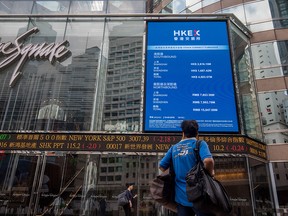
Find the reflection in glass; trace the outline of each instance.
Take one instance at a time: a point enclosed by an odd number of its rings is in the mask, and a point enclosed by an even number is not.
[[[282,18],[283,19],[279,19],[273,20],[274,27],[275,29],[286,28],[288,27],[288,19]]]
[[[249,158],[249,165],[250,173],[252,181],[252,193],[255,198],[255,200],[253,200],[256,215],[268,215],[272,216],[274,211],[274,205],[271,192],[270,191],[270,186],[269,188],[270,181],[267,167],[266,163],[258,161],[252,158]]]
[[[268,1],[258,1],[256,2],[244,4],[246,19],[247,19],[247,23],[249,23],[253,24],[253,23],[269,19],[272,19],[272,16],[270,12],[269,5]],[[267,13],[263,13],[264,10]],[[273,29],[273,26],[272,27]]]
[[[277,190],[277,194],[280,208],[288,208],[288,198],[287,194],[288,192],[287,188],[288,172],[288,162],[274,162],[273,165],[273,171],[274,173],[276,186]]]
[[[285,58],[287,55],[287,46],[285,43],[275,42],[268,42],[270,43],[265,43],[254,45],[251,46],[251,50],[253,57],[253,63],[256,70],[255,73],[256,80],[258,78],[264,78],[271,77],[280,76],[284,74],[284,72],[281,67],[277,67],[277,65],[281,65],[281,61],[285,62],[288,60]],[[281,54],[278,52],[281,51]],[[260,68],[262,69],[257,69]]]
[[[140,117],[141,91],[142,69],[143,37],[140,33],[144,31],[144,24],[142,21],[136,22],[130,22],[122,21],[116,22],[114,21],[107,23],[108,30],[107,35],[109,42],[109,51],[107,77],[105,98],[104,119],[103,126],[105,131],[140,131]]]
[[[288,41],[286,40],[284,41],[278,41],[277,43],[279,51],[280,58],[280,62],[283,66],[282,67],[284,76],[285,75],[287,75],[287,71],[288,59]]]
[[[273,22],[269,20],[273,19],[272,18],[269,7],[270,7],[268,1],[257,1],[259,2],[252,3],[248,3],[244,5],[245,11],[246,21],[247,19],[247,25],[253,33],[254,32],[263,31],[273,29]],[[263,13],[263,11],[266,11],[266,13]]]
[[[33,184],[38,177],[38,173],[36,171],[39,165],[38,161],[38,157],[32,156],[26,156],[18,154],[5,154],[5,158],[0,161],[0,171],[1,169],[0,181],[1,189],[0,194],[1,203],[0,210],[0,214],[7,213],[11,215],[25,214],[29,212],[31,205],[31,200],[34,198],[33,193]],[[5,204],[3,203],[5,200]]]
[[[95,90],[96,77],[99,67],[99,56],[101,52],[103,32],[103,19],[100,25],[95,22],[78,22],[74,20],[66,26],[66,18],[62,21],[58,18],[56,22],[52,19],[32,19],[28,27],[18,29],[19,34],[23,33],[29,29],[36,26],[40,29],[36,35],[31,35],[26,43],[50,43],[63,41],[65,31],[66,37],[70,44],[68,48],[72,52],[72,57],[61,63],[57,62],[53,65],[48,61],[27,61],[23,68],[23,75],[14,88],[9,87],[9,82],[5,82],[5,90],[1,95],[8,98],[8,93],[10,94],[9,100],[15,102],[6,104],[8,108],[0,107],[2,114],[0,118],[4,118],[2,122],[2,129],[15,130],[91,130],[91,116],[96,116],[93,113]],[[6,72],[0,74],[8,79],[10,74]],[[10,38],[4,37],[3,38],[11,41],[15,41],[11,34]],[[102,58],[101,67],[104,70],[103,66],[104,58]],[[8,72],[14,68],[7,68]],[[100,117],[94,118],[99,121]],[[96,102],[100,106],[103,104]],[[23,111],[27,115],[22,115]],[[102,87],[98,85],[99,90]],[[98,94],[104,94],[103,91]],[[105,83],[101,80],[102,85]]]
[[[41,0],[43,1],[35,1],[33,5],[32,14],[66,14],[68,13],[70,1],[60,0],[62,1],[45,1]]]
[[[216,175],[215,178],[221,182],[227,191],[232,203],[233,207],[232,212],[236,215],[253,215],[252,211],[251,198],[249,187],[249,180],[247,170],[247,165],[245,157],[214,157],[215,163],[215,171]]]
[[[288,97],[286,91],[280,91],[278,92],[267,92],[258,94],[259,102],[261,104],[260,108],[261,112],[263,128],[266,133],[265,140],[267,144],[276,143],[284,143],[288,138],[287,132],[280,135],[277,131],[288,130],[288,118],[287,114],[288,104]]]
[[[231,28],[233,57],[235,62],[235,70],[238,82],[239,94],[239,100],[241,101],[240,106],[241,114],[243,121],[243,125],[245,133],[249,136],[261,140],[262,136],[260,124],[260,116],[257,103],[256,96],[256,92],[255,88],[253,84],[254,82],[254,78],[252,69],[250,53],[248,47],[248,40],[246,36],[242,34],[239,30],[232,25]]]
[[[161,9],[160,13],[164,14],[168,14],[173,13],[173,6],[172,2],[167,5],[162,9]]]
[[[149,155],[145,154],[131,155],[115,153],[95,154],[73,154],[60,152],[56,154],[48,153],[40,157],[32,155],[28,156],[6,153],[5,157],[1,157],[0,166],[1,175],[0,180],[0,198],[7,201],[0,207],[0,214],[12,215],[32,213],[45,214],[57,212],[61,214],[88,215],[94,215],[101,212],[105,215],[116,215],[124,213],[122,208],[117,205],[117,195],[123,191],[127,182],[135,183],[133,194],[139,195],[133,201],[132,213],[143,215],[157,215],[161,216],[168,215],[167,210],[155,203],[150,194],[149,185],[151,181],[159,172],[159,162],[164,154]],[[255,206],[258,213],[264,210],[270,212],[272,204],[269,189],[269,181],[265,163],[238,155],[226,156],[214,156],[216,177],[225,187],[233,204],[233,213],[237,215],[253,215],[253,206]],[[278,169],[276,174],[281,173],[277,186],[281,189],[281,182],[285,181],[285,169],[288,165],[278,163]],[[251,173],[252,185],[253,190],[251,195],[248,173]],[[55,208],[57,202],[63,203]],[[255,194],[256,199],[251,200]],[[115,170],[109,173],[108,170]],[[250,168],[246,167],[248,163]]]
[[[210,5],[214,3],[219,2],[219,0],[204,0],[202,1],[203,7]]]
[[[235,6],[228,8],[226,8],[221,11],[221,13],[231,13],[235,15],[243,24],[246,24],[247,22],[246,20],[244,6],[242,5],[237,5],[239,6]]]
[[[258,32],[265,31],[273,29],[273,22],[271,21],[267,21],[265,22],[256,23],[250,24],[248,22],[247,27],[253,32]]]
[[[260,79],[264,78],[281,76],[286,75],[287,75],[287,67],[288,61],[287,63],[288,49],[288,42],[286,41],[277,41],[279,42],[267,43],[259,44],[251,46],[251,50],[253,55],[253,62],[255,66],[255,75],[256,79]],[[283,66],[278,66],[281,65]]]
[[[20,1],[22,0],[18,1],[5,0],[1,1],[0,2],[0,14],[31,14],[32,7],[33,3],[33,1],[24,1],[26,0]]]
[[[112,14],[119,13],[117,14],[137,13],[145,13],[146,11],[146,6],[145,1],[141,0],[126,0],[124,1],[112,0],[107,1],[109,2],[107,9],[107,13]]]
[[[91,13],[103,13],[106,11],[107,3],[108,1],[99,1],[101,0],[93,1],[85,1],[81,0],[83,1],[72,1],[69,13],[71,14],[75,14],[86,13],[84,14]]]
[[[275,1],[273,0],[269,0],[269,2],[271,13],[273,18],[274,28],[287,28],[288,24],[287,14],[288,8],[288,2],[284,0]]]
[[[201,2],[197,2],[199,3],[190,4],[187,6],[186,13],[190,13],[188,12],[192,13],[202,8],[202,3]]]

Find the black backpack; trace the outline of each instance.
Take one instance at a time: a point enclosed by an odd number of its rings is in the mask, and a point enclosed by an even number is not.
[[[117,201],[119,206],[123,206],[129,203],[129,201],[127,196],[127,192],[126,190],[122,192],[117,196]]]

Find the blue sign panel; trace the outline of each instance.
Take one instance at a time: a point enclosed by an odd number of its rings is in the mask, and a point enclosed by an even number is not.
[[[200,127],[199,132],[230,133],[238,133],[239,129],[236,102],[233,76],[230,55],[229,41],[226,21],[149,21],[147,25],[146,52],[145,95],[144,120],[144,131],[149,132],[174,132],[181,131],[180,124],[185,119],[194,119],[198,121]]]

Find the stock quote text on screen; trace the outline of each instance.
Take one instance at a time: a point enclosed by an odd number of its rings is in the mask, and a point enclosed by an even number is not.
[[[198,121],[200,127],[199,131],[205,133],[209,132],[226,133],[238,133],[239,129],[233,75],[231,63],[229,41],[226,21],[147,21],[145,87],[144,126],[143,130],[147,132],[173,132],[180,131],[180,124],[185,119],[194,119]]]
[[[181,140],[181,135],[153,134],[110,134],[76,133],[4,133],[0,133],[0,148],[2,151],[11,150],[24,150],[47,151],[97,151],[101,152],[105,151],[118,152],[151,152],[149,153],[165,152],[173,145]],[[226,153],[251,154],[262,158],[266,158],[266,145],[252,139],[239,135],[200,135],[199,139],[207,142],[212,153]]]

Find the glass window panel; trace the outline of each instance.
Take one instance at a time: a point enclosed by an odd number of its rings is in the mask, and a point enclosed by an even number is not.
[[[122,1],[114,0],[109,0],[108,3],[107,9],[107,13],[111,14],[112,13],[145,13],[146,11],[146,6],[145,1],[141,0],[126,0]]]
[[[115,177],[115,181],[121,181],[122,177],[121,175],[116,175]]]
[[[202,8],[202,3],[200,2],[197,3],[192,5],[190,5],[187,7],[187,11],[195,12],[196,11]]]
[[[107,181],[114,181],[114,176],[107,176]]]
[[[247,19],[247,23],[249,23],[253,24],[253,23],[265,20],[269,20],[272,19],[272,16],[270,12],[270,9],[268,1],[258,1],[254,3],[249,3],[244,5],[246,18]],[[264,10],[267,13],[263,13]]]
[[[286,65],[288,64],[287,55],[288,57],[288,41],[286,40],[284,41],[278,41],[277,44],[279,50],[280,60],[281,64]],[[286,74],[285,71],[284,74]]]
[[[8,215],[20,215],[20,212],[25,215],[36,207],[37,214],[44,214],[51,210],[53,214],[57,215],[56,209],[51,205],[56,198],[61,197],[68,206],[64,210],[63,215],[93,215],[100,211],[100,205],[105,208],[101,210],[104,215],[113,215],[118,214],[124,210],[118,208],[117,201],[117,195],[124,190],[126,182],[134,182],[135,184],[132,194],[138,194],[134,204],[139,203],[133,210],[135,214],[144,215],[155,215],[156,213],[160,216],[168,215],[167,210],[163,209],[160,212],[159,206],[151,197],[149,188],[149,184],[154,177],[160,172],[158,168],[159,159],[164,155],[150,156],[146,154],[135,156],[117,153],[115,154],[88,155],[84,154],[67,154],[63,152],[57,156],[45,156],[45,160],[37,160],[37,156],[31,156],[7,153],[0,164],[0,169],[3,175],[0,179],[1,191],[0,195],[1,199],[7,200],[6,189],[11,185],[11,193],[9,197],[10,205],[4,206],[8,208],[0,208],[0,213],[10,212]],[[271,209],[272,203],[269,190],[269,180],[265,163],[249,158],[249,168],[247,168],[247,158],[234,155],[232,158],[228,156],[222,157],[218,156],[214,157],[215,163],[216,178],[221,181],[227,191],[232,202],[234,214],[249,215],[253,215],[251,202],[254,202],[257,212],[262,210],[260,204],[265,204],[268,212]],[[279,163],[276,170],[274,167],[275,174],[279,175],[279,181],[276,181],[278,197],[284,199],[280,201],[280,206],[285,205],[287,192],[285,189],[285,173],[287,176],[287,170],[282,163]],[[111,173],[102,172],[107,165],[100,162],[112,157],[117,159],[108,167],[121,167],[124,171]],[[251,201],[252,198],[249,181],[248,172],[251,174],[253,193],[255,193],[256,199]],[[29,200],[32,195],[37,203],[30,203]],[[32,190],[33,181],[36,184],[35,191]],[[134,164],[126,169],[126,163]],[[141,169],[141,163],[145,165]],[[37,173],[36,165],[39,168]],[[26,175],[31,172],[33,175]]]
[[[6,119],[9,123],[5,125],[1,125],[5,128],[7,126],[16,130],[46,129],[42,127],[38,127],[48,115],[52,115],[48,124],[49,125],[58,128],[59,120],[62,121],[66,118],[63,112],[63,106],[60,104],[62,100],[52,95],[55,93],[54,85],[50,90],[48,86],[52,87],[50,82],[55,83],[57,69],[61,68],[60,64],[53,65],[48,61],[32,61],[26,60],[22,70],[22,76],[13,87],[6,86],[6,89],[12,96],[8,99],[11,100],[8,106],[13,106],[14,103],[19,105],[13,109],[13,112],[6,112]],[[37,19],[37,21],[32,19],[28,26],[29,27],[20,28],[18,32],[23,33],[35,27],[36,27],[40,30],[26,39],[26,43],[37,44],[45,42],[48,43],[62,42],[63,41],[65,21],[57,19],[57,21],[53,20]],[[42,114],[46,106],[47,115]],[[45,94],[40,93],[42,88],[42,90],[46,89]],[[20,116],[23,111],[26,115]],[[34,96],[32,97],[32,92],[34,92]],[[27,97],[27,93],[31,95]],[[48,108],[47,105],[51,105]]]
[[[203,7],[204,7],[209,5],[220,1],[221,0],[204,0],[202,1]]]
[[[66,14],[68,13],[70,1],[65,1],[61,0],[63,1],[35,1],[33,7],[32,14]]]
[[[262,132],[260,129],[260,116],[257,103],[255,89],[254,85],[252,85],[254,79],[251,61],[249,46],[248,47],[249,42],[248,38],[240,32],[238,28],[231,24],[231,32],[230,30],[231,35],[232,49],[233,56],[235,60],[235,72],[238,77],[239,85],[238,83],[239,88],[240,98],[241,102],[240,103],[243,116],[244,120],[243,123],[244,129],[246,134],[257,139],[262,139]]]
[[[106,181],[106,176],[100,176],[100,182],[106,182],[107,180]]]
[[[256,32],[265,31],[273,29],[273,21],[266,21],[268,22],[255,23],[251,24],[247,24],[247,26],[252,32]]]
[[[173,13],[173,9],[171,8],[173,8],[173,4],[172,3],[174,2],[170,2],[170,3],[166,5],[163,9],[161,9],[160,13],[165,14],[172,14]]]
[[[233,207],[232,211],[234,214],[247,215],[252,215],[252,205],[249,187],[249,178],[247,172],[248,169],[246,164],[246,158],[244,157],[233,158],[229,157],[214,157],[215,161],[215,169],[216,177],[223,185],[227,191],[232,202]],[[234,184],[229,184],[229,182],[234,182]],[[237,185],[237,187],[234,186]]]
[[[144,23],[142,20],[136,21],[127,21],[115,19],[107,23],[107,28],[108,30],[106,35],[109,42],[108,65],[106,88],[106,94],[111,95],[112,99],[106,98],[105,96],[105,107],[109,107],[111,109],[104,109],[105,116],[103,125],[105,130],[112,131],[138,131],[140,127],[138,125],[140,124],[139,119],[140,110],[141,88],[139,88],[141,83],[142,65],[142,57],[143,41]],[[126,109],[134,104],[138,111],[128,110]],[[132,94],[134,90],[137,94]]]
[[[273,19],[272,18],[272,16],[270,12],[268,1],[258,1],[254,3],[249,3],[244,5],[245,10],[245,14],[248,28],[253,32],[263,31],[271,29],[273,29],[273,22],[269,20]],[[267,13],[263,13],[263,11],[267,11]]]
[[[66,32],[66,37],[70,44],[68,48],[71,52],[73,56],[60,63],[56,61],[53,66],[49,61],[27,61],[23,67],[23,74],[13,89],[9,87],[9,80],[11,75],[11,68],[7,68],[8,72],[0,74],[7,82],[5,82],[5,97],[7,98],[10,91],[9,103],[5,103],[5,106],[1,106],[3,115],[1,115],[2,129],[23,130],[91,130],[91,116],[96,115],[93,111],[96,77],[98,66],[100,51],[102,47],[103,29],[104,23],[102,18],[98,24],[96,20],[92,22],[74,19],[70,21],[66,29],[66,19],[32,19],[28,27],[18,28],[18,31],[22,33],[31,28],[37,26],[40,31],[28,37],[27,42],[34,44],[46,42],[47,43],[60,43],[64,41],[64,32]],[[99,95],[104,93],[101,89],[99,84]],[[24,112],[27,115],[20,115]],[[97,105],[102,106],[102,102]],[[97,122],[100,118],[95,118]],[[28,93],[29,97],[24,96]],[[104,83],[101,79],[100,83]]]
[[[174,14],[180,13],[184,11],[185,11],[186,7],[186,0],[176,0],[178,1],[174,1],[170,2],[172,3],[172,9]]]
[[[10,19],[1,19],[0,24],[0,30],[1,28],[0,35],[0,41],[3,43],[9,42],[9,41],[14,43],[15,39],[23,33],[23,31],[21,32],[22,29],[27,29],[28,19],[20,19],[16,21],[18,22],[13,21]],[[3,57],[1,56],[0,56],[1,58]],[[1,76],[1,72],[0,74]]]
[[[287,28],[288,26],[288,19],[281,19],[277,20],[273,20],[274,28],[276,29],[283,28]]]
[[[288,199],[287,194],[288,192],[287,187],[287,183],[288,169],[287,162],[273,162],[274,166],[273,171],[275,174],[275,175],[279,175],[279,179],[276,179],[275,177],[275,182],[276,186],[278,199],[280,208],[284,208],[287,207]]]
[[[284,17],[282,18],[288,17],[288,2],[284,0],[277,1],[273,0],[269,0],[269,2],[271,13],[273,18],[280,18]]]
[[[33,2],[32,0],[28,1],[20,0],[16,1],[6,0],[7,1],[3,0],[5,1],[0,1],[0,14],[31,14],[32,6],[33,6]]]
[[[263,131],[275,131],[275,133],[269,133],[265,134],[265,141],[268,145],[269,144],[273,143],[273,140],[277,142],[278,143],[284,143],[286,138],[286,137],[285,133],[280,136],[276,135],[278,130],[282,131],[283,129],[287,129],[288,127],[288,115],[287,117],[288,111],[287,113],[288,105],[288,100],[287,91],[279,91],[277,92],[271,92],[259,93],[258,95],[258,99],[260,104],[260,108],[262,120]]]
[[[269,174],[267,170],[266,163],[261,162],[251,158],[249,158],[250,174],[251,174],[253,193],[255,197],[253,201],[255,207],[254,212],[255,210],[256,215],[263,214],[263,209],[265,209],[265,214],[269,215],[273,215],[274,209],[274,205],[272,196],[271,191],[269,186],[270,184]]]
[[[287,68],[283,67],[271,67],[267,68],[255,69],[255,78],[258,79],[268,78],[269,77],[280,76],[284,74],[287,74]],[[283,70],[284,69],[286,70]]]
[[[71,4],[70,14],[77,14],[81,13],[81,14],[85,13],[85,14],[89,13],[93,14],[98,13],[105,13],[106,11],[107,6],[107,2],[109,2],[110,1],[95,0],[93,1],[72,1]]]
[[[239,5],[239,6],[232,7],[225,9],[223,9],[221,13],[230,13],[235,15],[241,22],[245,24],[246,22],[245,14],[244,10],[244,6],[243,5]]]
[[[263,70],[257,71],[256,77],[261,77],[259,78],[267,77],[283,75],[283,73],[279,67],[277,68],[273,68],[274,67],[281,64],[281,60],[283,63],[287,61],[285,57],[285,56],[287,52],[287,43],[268,42],[270,43],[265,43],[253,45],[251,46],[251,50],[253,58],[253,62],[255,69],[264,68],[272,68],[269,72],[269,70]],[[281,53],[283,53],[283,57],[282,58],[279,54],[279,48],[281,49]]]

